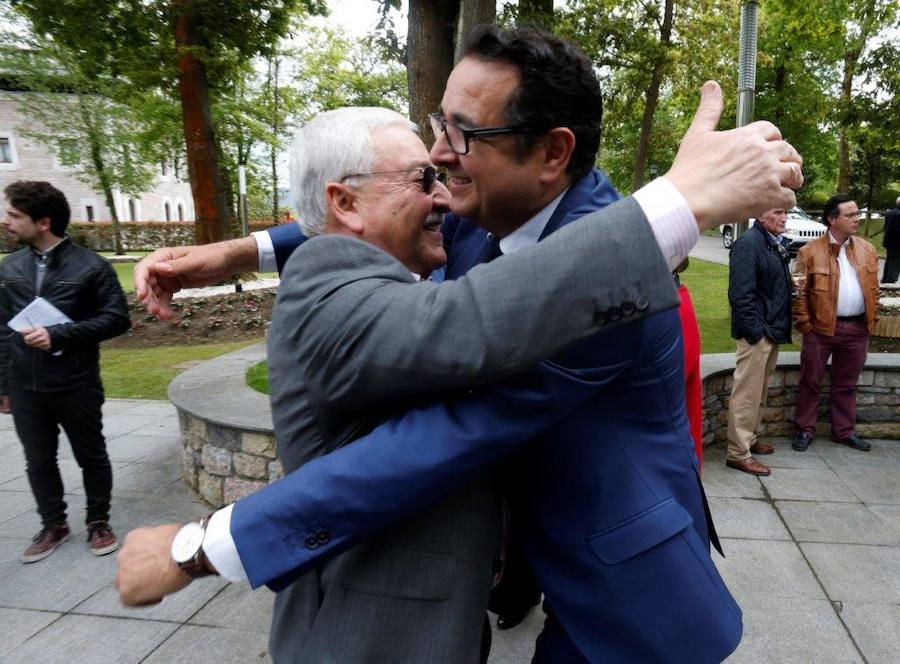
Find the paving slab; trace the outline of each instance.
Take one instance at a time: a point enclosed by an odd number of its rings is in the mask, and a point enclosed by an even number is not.
[[[0,524],[1,524],[13,518],[36,510],[36,503],[30,491],[4,491],[0,490]]]
[[[791,599],[827,599],[820,585],[794,542],[770,540],[721,539],[726,558],[713,553],[713,559],[723,578],[734,596],[742,603],[745,599],[756,596]]]
[[[770,476],[759,478],[770,496],[774,499],[808,500],[838,502],[859,502],[858,496],[844,484],[835,472],[829,469],[789,468],[780,468]]]
[[[825,588],[831,601],[852,601],[900,604],[900,547],[819,543],[801,543],[800,547]]]
[[[268,662],[268,637],[264,634],[253,632],[241,632],[220,628],[186,625],[181,627],[147,657],[143,662],[149,664],[219,664],[223,662],[244,662],[250,664],[254,662]]]
[[[18,608],[67,612],[111,582],[115,574],[115,555],[99,557],[92,555],[81,535],[75,535],[49,557],[37,563],[23,564],[20,559],[23,551],[22,541],[8,538],[0,538],[0,603],[8,608]]]
[[[729,664],[758,664],[766,662],[785,664],[808,664],[814,662],[836,662],[847,663],[863,661],[848,632],[835,613],[832,603],[826,600],[819,600],[795,598],[779,598],[755,595],[741,599],[744,621],[744,635],[741,643],[733,654],[725,660]]]
[[[835,472],[842,482],[862,501],[867,503],[900,505],[900,468],[870,467],[863,468],[855,467],[837,468]]]
[[[900,457],[892,453],[888,447],[882,441],[871,441],[872,449],[867,452],[854,449],[847,446],[829,441],[824,441],[815,447],[815,453],[829,465],[832,469],[837,470],[844,468],[867,467],[891,467],[895,470],[900,469]]]
[[[754,499],[734,498],[711,496],[708,501],[718,535],[723,538],[791,540],[790,534],[772,504],[768,501]]]
[[[849,628],[860,649],[870,664],[894,664],[900,660],[900,606],[862,602],[843,602],[840,614],[844,622]]]
[[[4,660],[7,664],[70,664],[74,661],[85,662],[114,662],[118,664],[139,663],[178,628],[179,624],[138,620],[127,620],[101,617],[74,615],[65,615],[9,653]]]
[[[868,509],[878,517],[885,526],[897,532],[900,532],[900,505],[892,505],[868,504]]]
[[[253,631],[268,634],[270,627],[275,593],[264,587],[252,591],[246,586],[235,584],[228,584],[199,611],[190,618],[189,624],[228,628],[241,631]]]
[[[132,608],[122,606],[119,600],[118,593],[111,585],[112,577],[110,577],[107,585],[87,599],[71,609],[71,613],[117,617],[139,620],[151,620],[184,623],[196,613],[228,584],[219,577],[207,578],[192,583],[182,591],[165,598],[159,604],[149,607]]]
[[[802,542],[825,542],[855,544],[890,545],[900,545],[900,531],[888,525],[864,504],[793,501],[776,501],[777,508],[795,539]]]
[[[800,452],[793,450],[790,446],[790,441],[785,441],[777,444],[774,454],[759,456],[760,461],[774,469],[778,468],[821,469],[823,470],[828,468],[826,462],[818,454],[807,452]]]
[[[2,625],[2,638],[0,638],[0,659],[59,618],[62,614],[53,612],[0,608],[0,625]]]

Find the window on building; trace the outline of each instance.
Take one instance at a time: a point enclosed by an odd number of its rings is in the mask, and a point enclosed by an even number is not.
[[[129,221],[137,221],[136,204],[135,199],[129,199],[128,203]]]
[[[95,214],[93,205],[85,205],[85,215],[87,222],[91,222],[95,221]]]
[[[0,163],[5,163],[10,164],[14,162],[13,156],[11,140],[9,137],[0,137]]]
[[[167,221],[171,221],[171,207],[169,202],[168,201],[164,203],[164,212],[165,220]]]
[[[78,143],[75,139],[61,139],[59,142],[59,163],[63,166],[69,167],[78,165],[80,161],[80,151]]]
[[[177,213],[178,221],[184,221],[184,216],[183,207],[181,203],[180,202],[177,206]]]

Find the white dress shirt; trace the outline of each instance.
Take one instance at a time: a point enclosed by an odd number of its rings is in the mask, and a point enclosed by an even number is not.
[[[840,270],[837,306],[835,314],[839,317],[848,317],[857,316],[865,313],[865,302],[862,288],[856,271],[847,255],[847,248],[850,241],[849,236],[841,246],[838,255],[838,263]],[[837,242],[829,230],[829,240],[831,244],[837,244]]]
[[[633,196],[647,218],[658,245],[670,268],[674,269],[687,256],[699,237],[699,230],[695,218],[682,194],[665,177],[660,177],[637,191]],[[208,524],[203,546],[206,556],[222,577],[231,582],[247,582],[247,576],[230,533],[230,522],[233,505],[229,505],[214,513]],[[500,240],[501,250],[505,255],[537,242],[564,194],[563,192],[542,210],[512,233]],[[259,255],[260,271],[276,271],[276,266],[273,246],[269,235],[264,230],[252,234],[256,240]]]

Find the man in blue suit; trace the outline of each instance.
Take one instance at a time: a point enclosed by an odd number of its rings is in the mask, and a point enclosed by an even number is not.
[[[453,487],[469,473],[520,449],[512,495],[514,512],[552,613],[535,653],[538,660],[721,660],[735,648],[741,633],[740,613],[709,559],[707,526],[685,414],[677,313],[664,311],[583,343],[544,364],[451,401],[425,405],[383,425],[364,438],[312,463],[228,510],[229,529],[244,572],[253,585],[284,586],[326,556],[343,550],[386,525],[417,511]],[[591,199],[603,185],[583,154],[577,155],[575,133],[568,126],[542,125],[540,117],[518,117],[516,105],[535,70],[530,60],[547,52],[522,35],[488,30],[479,36],[449,80],[441,114],[432,121],[439,134],[431,158],[448,168],[453,210],[469,218],[448,219],[451,277],[498,252],[518,254],[499,260],[522,263],[538,255],[529,245],[591,209]],[[415,393],[424,367],[391,364],[350,374],[342,366],[348,347],[366,340],[349,329],[328,329],[313,314],[308,320],[311,345],[324,355],[307,368],[309,380],[327,392],[379,390],[378,373],[394,368],[409,378],[406,389]],[[172,591],[185,581],[132,593],[129,569],[119,575],[124,601],[136,604]],[[380,271],[364,301],[391,309],[395,288]],[[298,275],[320,268],[313,240],[299,249],[292,261]],[[779,186],[799,184],[800,171],[788,163],[777,165]],[[165,531],[145,531],[132,538],[137,556],[145,540],[172,538],[171,526]],[[611,320],[631,315],[640,303],[606,306],[603,315]],[[623,219],[640,212],[633,200],[614,206]],[[353,280],[354,287],[334,290],[338,297],[366,288],[365,281]],[[710,208],[707,201],[691,209],[708,224]],[[757,191],[759,206],[784,195]],[[794,160],[785,143],[777,149],[783,163]],[[545,91],[535,108],[558,98]],[[680,195],[662,181],[663,197]],[[525,297],[510,285],[510,298]],[[434,289],[419,285],[427,300]],[[642,210],[654,206],[638,196]],[[601,215],[596,223],[608,223],[612,215]],[[381,318],[368,328],[383,330]]]

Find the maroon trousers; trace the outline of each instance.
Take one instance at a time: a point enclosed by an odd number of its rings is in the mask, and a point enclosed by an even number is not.
[[[824,375],[828,358],[832,358],[831,394],[830,401],[832,438],[841,439],[854,434],[856,411],[856,385],[867,356],[869,334],[864,315],[854,319],[837,321],[834,336],[827,336],[813,332],[803,335],[799,387],[795,409],[795,422],[799,430],[815,435],[821,381]]]

